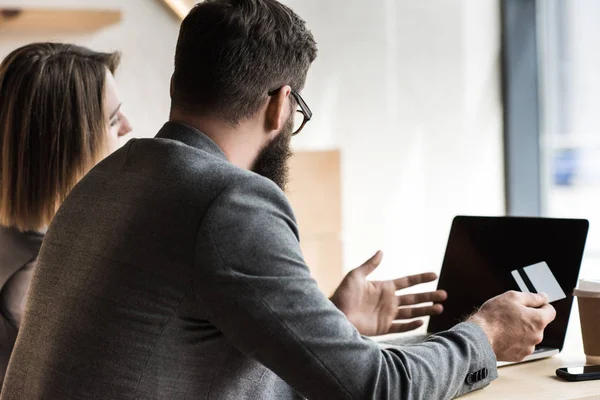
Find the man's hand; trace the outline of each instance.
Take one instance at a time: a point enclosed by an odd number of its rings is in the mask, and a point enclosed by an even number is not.
[[[447,296],[446,291],[439,291],[415,294],[411,294],[396,296],[395,291],[437,279],[436,273],[427,273],[405,277],[388,281],[367,281],[367,276],[375,270],[381,262],[383,253],[377,252],[373,257],[361,266],[348,273],[333,295],[331,300],[346,316],[362,335],[371,336],[414,330],[422,325],[424,321],[418,320],[406,323],[394,323],[395,320],[401,320],[439,314],[443,311],[443,306],[438,304],[416,307],[405,307],[429,302],[438,303],[445,300]]]
[[[548,302],[546,294],[533,294],[510,291],[487,301],[469,320],[479,325],[485,332],[499,361],[521,361],[534,352],[535,346],[543,340],[543,331],[548,324],[553,321],[556,315],[555,309]]]

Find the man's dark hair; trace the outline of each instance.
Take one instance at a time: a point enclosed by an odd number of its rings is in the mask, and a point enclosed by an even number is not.
[[[302,19],[289,8],[275,0],[208,0],[196,5],[182,23],[176,49],[172,99],[173,105],[187,112],[204,114],[212,113],[234,125],[258,112],[266,99],[269,91],[288,84],[297,92],[303,88],[309,67],[316,57],[317,51],[315,40]]]

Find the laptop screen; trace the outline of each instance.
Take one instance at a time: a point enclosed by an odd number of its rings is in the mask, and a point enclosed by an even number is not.
[[[546,263],[567,297],[552,303],[557,312],[557,318],[546,328],[544,340],[540,346],[562,349],[573,299],[572,292],[576,286],[589,225],[588,220],[505,217],[472,217],[458,216],[453,221],[437,288],[448,291],[448,298],[444,303],[444,312],[438,316],[431,317],[428,328],[428,332],[435,333],[447,330],[458,323],[463,321],[487,300],[509,290],[520,290],[513,271],[542,262]]]

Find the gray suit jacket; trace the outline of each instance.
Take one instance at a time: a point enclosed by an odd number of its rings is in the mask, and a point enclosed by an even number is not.
[[[421,344],[401,350],[381,350],[375,342],[361,336],[339,310],[320,292],[302,258],[293,212],[284,194],[269,180],[231,165],[218,146],[205,135],[183,124],[168,122],[154,139],[135,139],[94,168],[68,196],[47,233],[35,271],[26,312],[2,393],[2,399],[293,399],[303,397],[314,399],[446,399],[485,386],[496,377],[495,357],[481,328],[466,322]],[[476,383],[467,376],[486,367],[491,373]]]

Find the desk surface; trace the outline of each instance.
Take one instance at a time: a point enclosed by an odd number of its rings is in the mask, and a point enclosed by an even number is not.
[[[499,378],[483,389],[463,396],[459,399],[474,400],[524,400],[600,400],[600,380],[577,382],[568,382],[556,378],[555,370],[562,367],[581,366],[586,364],[583,349],[577,304],[575,301],[571,314],[564,347],[560,354],[550,358],[531,362],[506,366],[498,369]],[[394,335],[394,337],[425,333],[425,325],[414,332]],[[377,340],[383,340],[387,337],[383,336]]]
[[[521,399],[584,400],[600,399],[600,380],[580,382],[566,382],[556,377],[555,370],[559,367],[585,365],[585,356],[580,353],[565,353],[543,360],[506,366],[499,369],[499,378],[484,389],[461,397],[461,399],[471,400],[480,399],[500,399],[504,400]]]
[[[561,354],[547,359],[525,363],[506,366],[498,369],[499,378],[484,389],[461,397],[468,400],[487,399],[492,400],[496,399],[509,400],[517,399],[588,400],[600,400],[600,380],[577,382],[567,382],[557,378],[555,372],[557,368],[564,367],[585,365],[578,310],[576,301],[574,304],[566,337],[565,346]]]

